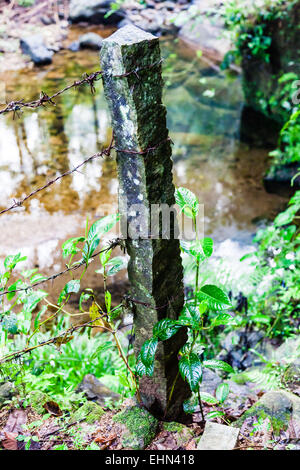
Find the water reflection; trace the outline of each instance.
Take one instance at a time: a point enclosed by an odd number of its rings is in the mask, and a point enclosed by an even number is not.
[[[164,101],[168,110],[168,123],[173,141],[174,177],[176,185],[186,186],[196,193],[201,202],[205,204],[205,232],[218,240],[234,239],[241,243],[249,243],[256,226],[252,221],[273,216],[283,204],[283,198],[265,193],[261,180],[266,166],[268,150],[247,147],[239,142],[239,129],[242,106],[242,93],[239,79],[216,73],[195,57],[194,53],[181,44],[167,41],[162,43],[163,55],[167,57],[164,67],[166,85],[164,93]],[[9,115],[0,118],[0,167],[1,207],[6,207],[13,197],[20,198],[59,174],[72,169],[89,156],[110,143],[111,136],[110,120],[100,81],[97,82],[97,94],[92,95],[87,87],[63,94],[54,108],[50,106],[34,111],[26,110],[18,120]],[[91,162],[70,176],[62,179],[50,189],[37,194],[35,199],[13,214],[2,216],[0,240],[0,257],[20,250],[29,256],[28,265],[36,264],[45,271],[61,267],[61,261],[57,253],[63,240],[83,232],[87,214],[91,220],[116,209],[118,184],[114,159],[100,158]],[[51,66],[26,72],[26,81],[23,72],[15,72],[2,77],[6,83],[7,101],[21,97],[32,100],[42,89],[49,94],[64,86],[87,71],[91,72],[98,69],[98,53],[85,51],[74,54],[68,51],[56,55]]]

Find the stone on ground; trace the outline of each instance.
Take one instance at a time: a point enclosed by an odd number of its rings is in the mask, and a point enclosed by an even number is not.
[[[81,49],[85,49],[100,50],[102,45],[103,40],[101,36],[95,33],[91,32],[83,35],[79,37],[79,46]]]
[[[105,15],[110,11],[111,7],[111,0],[71,0],[69,10],[70,12],[69,17],[70,21],[74,23],[83,22],[87,22],[93,24],[116,24],[123,19],[123,15],[121,10],[118,10],[106,18]]]
[[[101,382],[92,374],[86,374],[81,382],[77,388],[77,392],[84,392],[88,400],[97,401],[98,405],[105,406],[107,401],[111,400],[114,404],[120,400],[121,396],[117,393],[114,392],[107,387]]]
[[[232,450],[236,445],[239,433],[239,429],[224,425],[211,422],[207,422],[205,426],[204,432],[197,447],[197,450]]]
[[[158,424],[158,420],[149,413],[145,408],[137,406],[132,406],[125,409],[116,414],[112,419],[121,426],[121,441],[124,448],[136,450],[141,450],[148,446],[155,436]]]
[[[257,419],[262,418],[269,418],[271,422],[275,436],[278,435],[282,430],[285,431],[288,427],[291,420],[293,424],[294,429],[300,429],[300,398],[292,393],[282,390],[270,391],[265,394],[248,410],[244,413],[242,417],[234,423],[234,426],[241,426],[246,419],[253,416]],[[296,437],[300,439],[300,435]]]
[[[91,424],[95,422],[100,420],[104,413],[103,409],[96,403],[92,402],[86,402],[84,405],[79,408],[73,413],[71,414],[70,419],[70,423],[74,423],[83,420],[89,424]]]
[[[9,382],[3,382],[5,383],[0,383],[0,408],[4,405],[6,401],[11,399],[13,395],[13,383]]]
[[[30,56],[33,62],[37,65],[43,65],[50,64],[52,61],[53,51],[48,49],[45,43],[42,35],[33,35],[31,36],[25,37],[20,40],[20,46],[23,53]]]

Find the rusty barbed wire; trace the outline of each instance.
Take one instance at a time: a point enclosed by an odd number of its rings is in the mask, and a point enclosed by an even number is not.
[[[77,171],[83,166],[93,160],[97,158],[105,156],[108,157],[111,155],[111,151],[113,150],[124,153],[144,155],[152,151],[156,150],[159,146],[168,141],[170,141],[173,145],[173,142],[170,137],[164,139],[154,146],[148,148],[144,150],[137,151],[125,149],[121,149],[113,145],[114,137],[114,133],[108,147],[92,155],[72,169],[65,172],[57,176],[53,179],[49,181],[44,185],[34,190],[20,200],[19,201],[15,200],[13,204],[7,208],[0,211],[0,215],[22,206],[27,200],[33,197],[38,193],[48,188],[61,179],[72,174]]]
[[[37,345],[26,348],[4,356],[0,360],[0,364],[19,358],[25,354],[29,353],[38,348],[46,345],[58,343],[59,345],[64,344],[59,342],[59,338],[65,338],[66,340],[65,342],[69,342],[67,340],[71,340],[70,335],[77,330],[88,327],[93,328],[99,328],[108,329],[104,326],[95,325],[91,325],[102,318],[107,317],[107,313],[103,313],[98,317],[94,319],[84,323],[77,325],[75,325],[65,330],[60,334],[50,339],[37,344]]]
[[[27,291],[31,289],[47,282],[52,281],[63,275],[67,273],[78,269],[86,264],[86,260],[81,260],[76,264],[65,269],[65,270],[61,271],[50,276],[29,286],[13,290],[8,290],[0,293],[0,297],[10,293],[15,293],[25,291]],[[111,249],[115,248],[122,243],[122,239],[118,238],[112,240],[108,246],[101,250],[90,256],[90,259],[94,258],[101,254],[101,253],[109,251]]]
[[[42,106],[43,107],[47,104],[52,104],[54,107],[56,104],[53,100],[65,92],[73,88],[79,87],[84,84],[89,84],[92,95],[96,91],[94,83],[100,79],[103,74],[108,72],[100,71],[95,71],[90,74],[84,73],[82,80],[76,80],[71,84],[60,90],[50,96],[42,90],[38,99],[24,103],[24,99],[14,100],[8,103],[5,103],[6,106],[0,111],[0,115],[10,113],[8,112],[13,112],[13,114],[18,116],[18,112],[22,112],[22,108],[28,108],[35,109]],[[138,67],[138,66],[133,69],[132,70],[119,75],[112,75],[116,78],[121,78],[126,77],[133,74],[140,80],[139,73],[144,70],[150,69],[161,64],[164,59],[160,59],[160,60],[152,64],[146,66]]]
[[[110,155],[110,151],[112,148],[112,146],[111,146],[101,151],[94,154],[82,162],[74,168],[64,173],[59,175],[53,179],[49,181],[43,186],[38,188],[27,195],[21,200],[18,201],[14,200],[14,203],[9,207],[0,211],[0,215],[21,206],[29,199],[34,196],[41,191],[46,189],[61,179],[77,171],[81,167],[87,163],[97,158]]]
[[[46,92],[41,91],[38,99],[28,102],[24,102],[24,99],[17,100],[7,103],[5,108],[0,111],[0,115],[10,112],[16,113],[22,110],[23,107],[35,109],[41,106],[45,106],[48,102],[49,103],[55,106],[54,99],[72,88],[77,87],[83,84],[89,84],[91,90],[91,94],[95,92],[94,82],[99,79],[103,72],[101,71],[97,71],[88,75],[86,72],[83,79],[74,81],[73,83],[58,91],[50,96]]]

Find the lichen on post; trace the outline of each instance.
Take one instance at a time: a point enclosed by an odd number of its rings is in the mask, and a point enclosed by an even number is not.
[[[102,76],[105,94],[111,112],[117,155],[119,186],[119,210],[121,214],[121,228],[129,256],[128,274],[131,287],[131,297],[139,302],[134,304],[135,352],[137,355],[145,340],[151,338],[153,325],[162,318],[177,319],[184,303],[183,276],[179,242],[176,236],[177,230],[176,217],[171,218],[169,237],[163,236],[161,219],[158,225],[158,237],[149,232],[151,213],[151,209],[163,205],[170,208],[175,204],[172,174],[171,145],[166,124],[166,110],[162,103],[163,82],[161,72],[161,56],[158,38],[133,26],[125,26],[103,41],[101,56]],[[186,340],[184,329],[169,340],[159,344],[153,376],[140,378],[140,393],[144,404],[154,415],[167,420],[181,419],[183,402],[189,395],[189,390],[178,372],[178,351]]]

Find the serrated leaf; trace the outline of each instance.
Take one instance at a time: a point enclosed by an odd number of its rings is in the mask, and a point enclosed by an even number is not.
[[[10,255],[5,258],[4,262],[4,266],[6,270],[12,270],[18,263],[26,260],[27,258],[26,256],[22,257],[20,252],[16,255]]]
[[[179,370],[183,378],[183,379],[187,381],[192,391],[196,391],[199,384],[202,378],[202,365],[200,360],[196,353],[191,353],[187,356],[183,356],[179,361]]]
[[[199,208],[199,203],[197,198],[191,191],[186,188],[181,187],[176,189],[175,194],[175,199],[181,210],[187,217],[192,218],[197,215]]]
[[[112,251],[112,249],[108,250],[106,250],[100,253],[99,255],[100,261],[103,267],[104,266],[105,266],[109,259],[111,255]]]
[[[153,328],[153,336],[158,338],[159,340],[163,341],[168,339],[174,335],[181,327],[181,325],[178,325],[176,321],[175,320],[167,319],[163,319],[156,323]]]
[[[77,253],[79,251],[77,247],[78,243],[83,242],[85,241],[85,237],[81,236],[82,237],[77,237],[71,238],[65,241],[62,245],[62,254],[63,258],[65,258],[71,255],[73,255]]]
[[[158,339],[155,337],[151,337],[150,339],[146,340],[142,346],[140,354],[140,359],[147,368],[151,366],[151,364],[153,364],[157,347],[158,343]]]
[[[38,273],[38,274],[33,275],[30,280],[31,284],[33,284],[46,280],[47,278],[41,274]]]
[[[234,372],[233,368],[227,363],[223,361],[214,359],[212,360],[207,360],[203,362],[203,367],[209,368],[212,369],[222,370],[226,372]]]
[[[227,399],[229,392],[229,387],[228,383],[222,383],[217,387],[216,392],[216,397],[220,403],[222,403]]]
[[[111,214],[100,219],[93,223],[89,230],[88,234],[87,241],[84,246],[83,251],[83,259],[87,262],[90,258],[99,244],[101,236],[106,233],[113,228],[119,219],[119,214]]]
[[[66,284],[62,290],[58,299],[58,305],[61,305],[63,301],[67,298],[68,294],[74,293],[78,293],[80,289],[80,280],[71,280]]]
[[[7,295],[7,300],[9,301],[17,294],[16,290],[28,287],[27,284],[20,280],[18,280],[9,286],[7,290],[9,292]]]
[[[202,286],[198,292],[197,295],[198,300],[206,302],[209,308],[213,310],[220,310],[227,309],[232,307],[230,300],[227,294],[218,287],[217,286],[208,284],[209,285]]]
[[[127,266],[127,262],[125,258],[123,257],[115,257],[107,262],[107,266],[108,268],[106,274],[107,276],[111,276],[116,274],[123,269],[125,269]]]
[[[28,312],[32,312],[36,307],[41,300],[48,296],[48,293],[44,291],[40,290],[36,291],[33,291],[23,299],[23,306],[24,310]]]
[[[202,262],[203,261],[212,255],[213,251],[213,240],[210,238],[203,238],[205,239],[188,241],[181,240],[180,245],[182,250],[186,253],[192,256],[198,260],[198,262]]]

